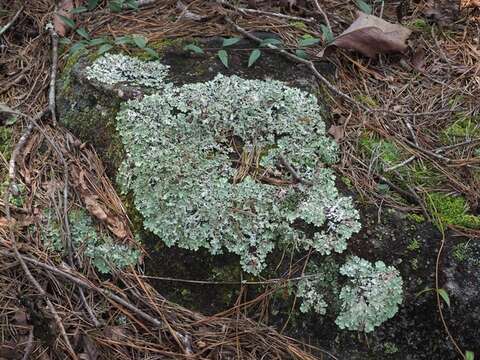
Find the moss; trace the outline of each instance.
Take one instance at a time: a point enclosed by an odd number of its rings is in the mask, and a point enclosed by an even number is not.
[[[377,101],[371,97],[366,95],[359,95],[355,96],[355,98],[356,100],[372,108],[376,108],[379,105]]]
[[[408,250],[414,252],[420,249],[421,247],[421,241],[419,239],[415,238],[414,237],[409,243],[407,247]]]
[[[439,192],[429,194],[429,202],[430,210],[443,225],[451,225],[474,229],[480,229],[480,217],[474,215],[468,214],[469,209],[465,199],[462,197],[449,196]]]
[[[471,117],[466,116],[462,115],[457,115],[456,119],[453,124],[452,124],[442,131],[441,135],[441,139],[443,143],[448,144],[456,143],[463,140],[466,140],[480,136],[480,115]]]
[[[13,149],[13,143],[12,139],[14,134],[13,127],[7,126],[0,126],[0,152],[4,158],[8,161],[10,157],[10,154]]]
[[[442,179],[442,175],[435,169],[430,165],[419,161],[415,161],[410,164],[399,169],[398,170],[401,174],[405,176],[409,184],[414,184],[417,186],[434,186],[439,185]]]
[[[425,222],[426,220],[424,216],[419,214],[413,213],[409,213],[406,218],[414,222],[419,224]]]
[[[288,23],[293,27],[299,30],[307,30],[307,27],[305,23],[301,21],[292,21]]]
[[[430,33],[431,27],[431,25],[424,19],[415,19],[408,21],[406,24],[407,27],[414,31],[418,31],[423,32]]]
[[[401,152],[396,145],[392,142],[388,140],[378,138],[377,136],[370,133],[365,133],[360,139],[359,145],[361,150],[369,157],[378,156],[387,167],[394,165],[402,161],[402,156]]]

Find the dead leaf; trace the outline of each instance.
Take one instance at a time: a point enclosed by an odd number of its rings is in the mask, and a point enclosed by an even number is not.
[[[122,221],[117,217],[108,217],[107,222],[107,226],[108,228],[117,238],[122,239],[126,238],[128,234],[128,231],[126,227],[124,222]]]
[[[343,126],[335,125],[331,125],[331,126],[328,131],[329,134],[333,136],[336,142],[338,142],[342,139],[344,138],[344,130]]]
[[[98,197],[94,195],[89,195],[84,197],[84,199],[87,210],[98,219],[102,221],[106,221],[108,217],[105,211],[97,201]]]
[[[14,322],[18,325],[24,326],[28,325],[28,317],[26,311],[25,311],[22,309],[17,309],[19,310],[15,311],[13,318],[14,318]]]
[[[425,57],[425,50],[422,48],[420,48],[415,51],[411,61],[413,67],[417,70],[421,72],[425,72],[425,62],[426,64]]]
[[[358,51],[364,55],[371,58],[376,56],[377,54],[398,52],[403,53],[407,48],[406,40],[411,35],[411,30],[401,25],[390,23],[378,17],[359,12],[358,18],[340,35],[328,46],[335,46],[340,48]]]
[[[429,0],[426,9],[423,14],[432,21],[441,26],[445,26],[453,24],[459,17],[460,13],[460,5],[458,1],[446,0]]]
[[[7,228],[12,224],[14,225],[16,222],[16,220],[12,218],[10,220],[4,217],[0,218],[0,228],[2,227]]]
[[[79,358],[83,360],[97,360],[99,356],[99,352],[97,347],[95,344],[88,336],[84,335],[83,338],[83,348],[84,352],[80,354],[79,353]]]
[[[70,29],[61,18],[60,15],[70,19],[73,17],[70,11],[74,8],[73,0],[62,0],[58,6],[58,11],[55,13],[53,21],[55,30],[58,35],[63,37],[68,33]]]

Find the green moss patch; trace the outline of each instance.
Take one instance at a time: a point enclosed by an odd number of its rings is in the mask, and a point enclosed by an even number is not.
[[[437,192],[429,194],[430,211],[444,224],[458,226],[473,229],[480,229],[480,217],[468,213],[469,209],[465,199],[462,197],[456,197]]]

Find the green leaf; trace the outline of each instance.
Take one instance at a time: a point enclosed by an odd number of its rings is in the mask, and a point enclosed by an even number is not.
[[[364,1],[362,0],[355,0],[355,2],[357,6],[360,10],[361,11],[366,14],[372,14],[372,7]]]
[[[309,38],[301,39],[299,42],[299,46],[301,47],[305,47],[313,45],[319,43],[320,39],[311,37],[313,38]]]
[[[145,47],[147,43],[147,39],[145,37],[138,35],[134,35],[133,38],[134,43],[140,48],[142,49],[145,48]]]
[[[63,23],[71,28],[74,28],[75,26],[75,22],[71,19],[62,15],[58,15],[59,17],[63,22]]]
[[[87,7],[83,6],[78,6],[80,7],[77,7],[71,10],[70,13],[75,14],[77,14],[85,12],[88,10]]]
[[[88,0],[87,7],[90,11],[97,7],[99,2],[99,0]]]
[[[71,44],[71,40],[68,38],[63,37],[59,39],[59,43],[63,45],[66,45]]]
[[[81,41],[76,43],[71,47],[69,51],[71,55],[73,55],[85,49],[85,42]]]
[[[466,351],[465,356],[465,360],[474,360],[474,353],[471,351]]]
[[[10,116],[10,118],[9,116],[5,122],[5,125],[9,126],[12,125],[16,123],[18,118],[15,116]]]
[[[306,59],[308,58],[308,54],[303,50],[301,49],[297,49],[295,52],[296,56],[300,57],[298,58]]]
[[[450,301],[448,293],[444,290],[445,289],[440,288],[438,289],[437,290],[438,294],[439,294],[448,306],[449,308],[450,306]]]
[[[99,38],[91,39],[88,44],[92,46],[95,46],[103,44],[108,42],[108,39],[104,37]]]
[[[127,0],[126,4],[128,8],[135,10],[138,10],[139,8],[139,6],[137,0]]]
[[[83,27],[76,30],[77,35],[78,34],[84,38],[88,40],[90,39],[90,37],[88,31]]]
[[[260,46],[267,46],[269,44],[274,45],[278,45],[282,44],[282,41],[280,39],[272,38],[266,38],[261,41]]]
[[[217,54],[223,64],[227,69],[228,67],[228,55],[226,51],[224,50],[219,50]]]
[[[107,52],[114,47],[112,46],[114,45],[109,44],[105,44],[103,45],[98,49],[97,54],[100,55],[101,55]]]
[[[120,45],[129,44],[133,43],[133,40],[131,36],[121,36],[123,37],[118,37],[114,39],[115,44]]]
[[[197,46],[193,44],[188,44],[182,48],[186,51],[191,51],[197,54],[202,54],[204,53],[203,49],[198,46]]]
[[[232,37],[234,38],[225,38],[223,41],[223,42],[222,46],[225,47],[233,45],[239,42],[241,39],[237,37]]]
[[[332,42],[334,39],[333,33],[332,33],[331,29],[326,26],[322,24],[320,26],[321,28],[323,37],[325,42],[328,43]]]
[[[153,49],[147,47],[146,46],[143,50],[149,55],[153,58],[158,59],[159,57],[158,53]]]
[[[248,67],[252,66],[260,57],[261,55],[261,51],[258,49],[254,49],[251,53],[249,57],[248,63]]]
[[[122,0],[111,0],[109,3],[109,7],[112,12],[121,12],[123,8],[123,5],[124,1]]]

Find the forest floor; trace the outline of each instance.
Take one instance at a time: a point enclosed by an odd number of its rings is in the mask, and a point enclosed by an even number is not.
[[[344,183],[356,191],[364,203],[375,207],[379,214],[387,207],[405,212],[412,220],[433,222],[442,232],[448,231],[461,238],[458,255],[467,254],[469,245],[480,237],[480,40],[480,9],[476,1],[466,2],[463,8],[425,1],[377,1],[372,5],[359,1],[290,1],[287,7],[272,1],[252,1],[229,5],[213,1],[140,1],[140,8],[118,11],[104,0],[93,10],[83,11],[81,3],[70,5],[80,9],[61,24],[57,18],[54,29],[61,35],[58,48],[51,45],[58,39],[45,27],[54,20],[55,7],[49,0],[27,0],[20,8],[18,2],[6,0],[0,6],[0,111],[0,190],[12,198],[23,196],[17,203],[0,199],[0,255],[2,259],[1,290],[3,314],[2,330],[17,341],[0,346],[0,357],[34,353],[39,358],[47,353],[32,339],[39,336],[73,358],[80,353],[91,359],[98,358],[91,337],[109,347],[113,353],[131,359],[136,343],[161,356],[189,356],[192,346],[211,356],[244,352],[244,358],[254,358],[257,350],[270,344],[275,349],[270,357],[310,359],[314,350],[266,327],[256,326],[247,319],[239,320],[242,304],[218,317],[206,317],[167,302],[136,271],[127,272],[114,281],[96,275],[91,268],[75,269],[75,260],[68,265],[47,258],[32,227],[40,208],[55,205],[60,218],[70,203],[85,207],[84,197],[94,195],[108,205],[108,217],[126,225],[120,227],[130,234],[124,208],[106,176],[94,150],[84,146],[57,125],[48,109],[53,107],[51,77],[68,65],[68,56],[77,51],[102,52],[121,45],[112,40],[136,34],[138,46],[159,52],[180,37],[198,45],[195,39],[213,36],[242,37],[248,32],[273,34],[282,40],[282,49],[294,55],[293,62],[312,64],[325,72],[315,77],[330,113],[329,132],[339,144],[342,156],[336,168]],[[332,45],[357,17],[358,9],[394,24],[400,24],[411,32],[402,53],[384,54],[370,44],[356,53]],[[109,328],[103,333],[89,332],[81,313],[86,312],[92,322],[96,323],[96,301],[109,308],[102,316],[107,318],[123,314],[128,324]],[[55,325],[41,331],[27,323],[26,309],[38,316],[37,322],[53,317]],[[449,331],[448,323],[442,322],[449,339],[462,358],[467,356]],[[163,341],[159,346],[157,337],[145,323],[161,327]],[[444,242],[439,239],[435,256],[438,270]],[[38,299],[26,298],[18,305],[19,294],[35,292]],[[51,60],[55,49],[59,52],[58,64]],[[61,340],[55,340],[52,332],[59,332]],[[67,281],[72,287],[62,286]]]

